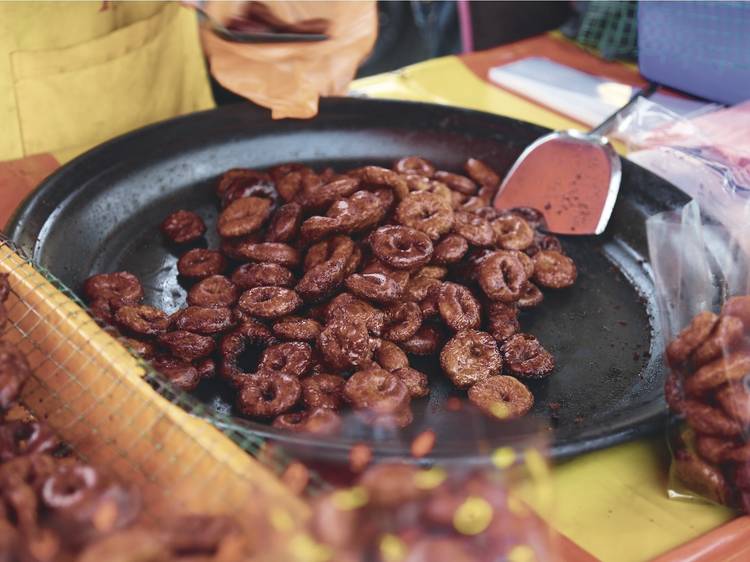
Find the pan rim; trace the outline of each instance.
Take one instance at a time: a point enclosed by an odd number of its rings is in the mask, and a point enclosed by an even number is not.
[[[37,258],[40,235],[55,211],[73,192],[67,192],[66,179],[87,167],[92,159],[108,154],[117,147],[166,128],[173,127],[222,112],[249,111],[259,119],[267,119],[268,111],[249,104],[236,104],[185,115],[147,125],[114,138],[90,149],[64,165],[49,176],[30,194],[16,210],[7,224],[8,236],[33,258]],[[550,453],[552,457],[560,459],[621,443],[631,439],[648,435],[665,426],[667,412],[665,404],[663,409],[620,427],[613,431],[611,427],[579,440],[551,444]],[[338,97],[321,100],[321,111],[326,110],[328,106],[338,104],[363,104],[373,107],[392,107],[407,110],[419,108],[520,125],[533,134],[543,134],[550,129],[508,117],[481,111],[421,102]],[[299,437],[261,424],[247,421],[249,431],[264,438],[271,438],[280,443],[295,441]],[[40,223],[34,224],[30,217],[40,209],[52,209]],[[485,462],[487,458],[485,454],[461,457],[465,462]],[[348,444],[331,443],[331,449],[347,450]],[[294,123],[304,124],[306,120],[294,120]],[[638,166],[628,161],[627,167]],[[423,462],[431,461],[428,456]]]

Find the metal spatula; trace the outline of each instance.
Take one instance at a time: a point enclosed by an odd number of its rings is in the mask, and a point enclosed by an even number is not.
[[[543,212],[546,222],[546,231],[558,234],[599,234],[604,231],[609,220],[619,191],[621,175],[621,161],[606,136],[619,114],[631,107],[639,97],[649,97],[658,87],[651,83],[647,88],[639,91],[625,105],[588,133],[575,130],[557,131],[541,137],[525,149],[505,177],[494,200],[494,208],[531,207]]]

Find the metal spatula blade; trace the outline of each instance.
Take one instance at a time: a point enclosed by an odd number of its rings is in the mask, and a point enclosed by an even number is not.
[[[658,87],[653,84],[634,95],[629,102],[588,133],[574,130],[558,131],[543,136],[527,147],[516,161],[502,182],[494,201],[495,208],[532,207],[543,213],[546,221],[545,230],[552,233],[574,235],[599,234],[604,231],[610,218],[618,195],[621,177],[621,164],[619,156],[607,139],[605,135],[620,113],[631,107],[640,96],[649,97]]]

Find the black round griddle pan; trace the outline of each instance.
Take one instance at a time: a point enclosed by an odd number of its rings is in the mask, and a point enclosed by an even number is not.
[[[181,207],[196,211],[211,225],[215,224],[217,206],[213,190],[218,175],[232,167],[264,168],[281,162],[298,161],[317,167],[348,168],[371,162],[387,166],[403,155],[420,154],[447,170],[458,170],[468,156],[480,158],[504,173],[526,145],[548,131],[528,123],[489,114],[441,106],[401,102],[335,98],[323,100],[315,119],[273,121],[266,110],[244,105],[224,107],[163,122],[117,138],[77,158],[47,179],[18,211],[9,228],[10,237],[74,291],[90,274],[125,269],[143,279],[148,302],[170,311],[184,304],[185,290],[176,280],[176,253],[160,236],[158,226],[166,214]],[[531,385],[536,401],[532,414],[549,440],[552,455],[558,458],[618,443],[651,432],[663,424],[665,411],[659,325],[653,299],[653,283],[646,260],[645,217],[686,202],[684,196],[660,178],[626,161],[623,165],[621,192],[607,231],[599,237],[569,237],[562,242],[579,267],[579,279],[572,289],[547,293],[542,307],[522,315],[522,328],[536,335],[556,357],[558,367],[551,377]],[[432,457],[481,459],[476,453],[509,439],[526,440],[527,424],[502,423],[466,412],[447,412],[443,403],[454,392],[435,364],[417,364],[431,376],[432,396],[414,403],[415,422],[398,437],[374,434],[353,420],[347,420],[343,436],[330,440],[290,434],[258,423],[239,421],[252,432],[275,439],[300,453],[330,459],[343,457],[353,442],[374,437],[380,441],[379,454],[401,454],[410,437],[429,427],[439,436]],[[197,395],[225,413],[232,413],[231,393],[219,383],[206,382]],[[215,248],[218,238],[211,227],[207,243]]]

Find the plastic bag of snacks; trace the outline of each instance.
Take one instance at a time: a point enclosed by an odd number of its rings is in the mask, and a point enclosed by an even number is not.
[[[656,215],[647,221],[650,262],[653,269],[668,374],[664,393],[670,409],[670,444],[673,455],[669,486],[670,497],[704,498],[750,511],[750,161],[746,156],[750,150],[750,103],[719,109],[710,106],[686,118],[648,100],[642,99],[618,121],[617,135],[629,145],[628,159],[673,183],[694,200],[680,210]]]
[[[330,465],[324,473],[335,476],[336,484],[312,496],[308,540],[300,544],[301,558],[342,562],[365,560],[376,562],[482,562],[559,559],[557,536],[547,524],[554,506],[547,460],[547,436],[533,420],[518,420],[515,435],[499,440],[486,439],[486,419],[480,414],[466,407],[457,414],[466,437],[471,442],[470,453],[460,456],[454,455],[431,430],[427,430],[408,440],[399,431],[379,431],[353,447],[347,458],[320,460]]]
[[[724,201],[734,198],[739,221],[723,224],[701,215],[701,208],[694,200],[680,211],[657,215],[649,219],[647,228],[651,263],[654,270],[668,373],[665,385],[665,397],[670,409],[670,444],[672,456],[669,484],[669,497],[691,499],[700,497],[750,512],[750,248],[750,207],[730,182],[725,182],[720,196]]]
[[[497,471],[468,470],[450,471],[440,467],[420,468],[405,463],[387,462],[368,468],[352,487],[337,489],[316,499],[313,504],[312,533],[323,549],[335,553],[334,560],[355,560],[368,559],[386,562],[396,561],[413,562],[519,560],[556,560],[550,530],[542,520],[535,516],[518,496],[508,490]]]

